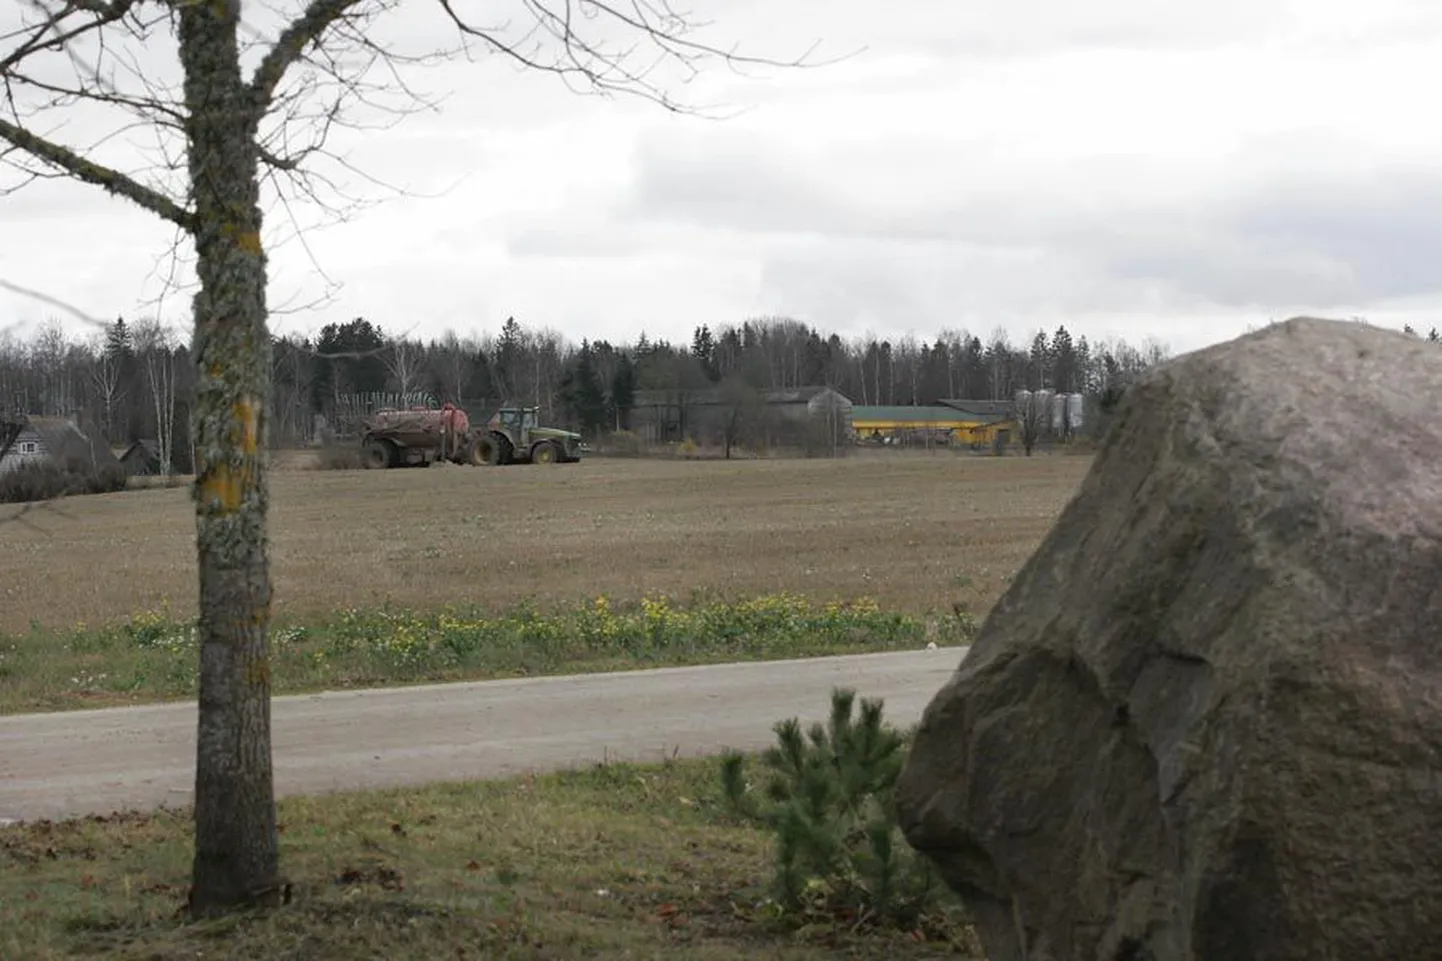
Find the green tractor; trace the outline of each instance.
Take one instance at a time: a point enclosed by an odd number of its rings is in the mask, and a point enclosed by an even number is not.
[[[582,441],[581,434],[556,428],[538,426],[539,407],[499,409],[477,434],[476,453],[480,460],[489,465],[500,465],[516,463],[547,464],[577,462],[588,448]]]

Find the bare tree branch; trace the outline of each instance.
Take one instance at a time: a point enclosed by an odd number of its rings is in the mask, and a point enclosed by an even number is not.
[[[263,113],[268,110],[279,86],[289,68],[302,58],[307,47],[317,42],[328,29],[355,7],[362,5],[367,0],[311,0],[304,12],[285,29],[257,69],[250,85],[251,94],[259,112]]]
[[[108,326],[106,322],[65,301],[42,292],[31,289],[0,278],[0,288],[24,296],[43,302],[66,312],[89,325],[102,329]]]
[[[193,215],[170,198],[122,173],[91,161],[80,154],[62,145],[50,141],[0,117],[0,138],[71,176],[75,179],[101,187],[111,194],[128,199],[145,209],[189,231],[194,230]]]
[[[744,66],[813,67],[842,62],[843,56],[820,64],[807,62],[819,44],[813,43],[801,56],[784,60],[743,54],[690,38],[702,24],[689,14],[671,7],[669,0],[629,0],[625,7],[606,0],[520,0],[533,19],[533,27],[516,40],[502,39],[500,28],[480,26],[456,11],[454,0],[436,0],[462,38],[475,41],[527,69],[560,76],[573,92],[603,95],[621,94],[640,97],[674,113],[701,113],[700,108],[678,102],[652,75],[664,64],[682,67],[688,81],[698,75],[701,62],[718,60],[737,72]],[[605,20],[625,28],[635,43],[618,49],[581,28],[585,21]],[[649,45],[651,56],[637,63],[643,45]],[[557,46],[554,51],[545,54],[547,37]],[[580,81],[580,87],[569,84],[574,80]]]
[[[66,50],[68,44],[82,36],[122,19],[136,4],[137,0],[113,0],[107,3],[94,0],[72,0],[57,12],[50,15],[42,23],[30,29],[30,39],[20,44],[8,55],[0,60],[0,74],[4,74],[25,58],[37,52]],[[83,10],[96,14],[95,19],[68,30],[59,30],[61,23],[74,10]],[[22,29],[4,39],[26,32]]]

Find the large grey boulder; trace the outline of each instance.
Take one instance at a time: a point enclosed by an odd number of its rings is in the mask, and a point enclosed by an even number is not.
[[[1296,319],[1156,367],[1127,395],[1091,474],[985,623],[971,652],[928,708],[898,792],[903,828],[912,845],[930,855],[971,908],[992,961],[1346,961],[1442,958],[1442,346],[1359,324]]]

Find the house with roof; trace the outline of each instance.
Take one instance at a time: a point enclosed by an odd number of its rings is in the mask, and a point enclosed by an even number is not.
[[[139,439],[124,448],[117,458],[130,476],[156,476],[165,472],[158,442],[152,439]]]
[[[117,468],[121,465],[99,432],[86,433],[70,418],[21,415],[0,422],[0,473],[16,470],[28,465],[50,464],[65,469],[96,471],[109,467]]]

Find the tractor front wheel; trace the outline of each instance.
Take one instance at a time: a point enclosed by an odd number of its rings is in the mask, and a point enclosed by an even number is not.
[[[554,464],[560,460],[560,452],[558,447],[550,442],[541,442],[532,449],[531,460],[533,464]]]

